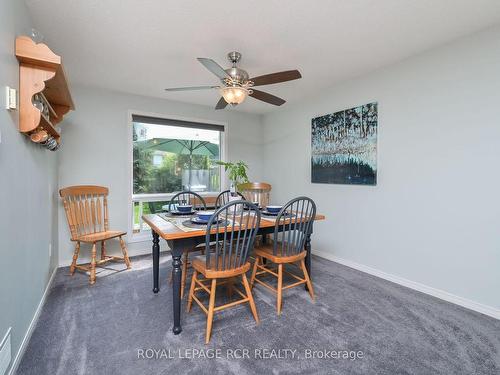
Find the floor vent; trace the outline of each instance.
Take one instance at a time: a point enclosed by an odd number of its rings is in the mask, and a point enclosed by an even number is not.
[[[6,334],[2,340],[0,344],[0,375],[5,375],[10,363],[11,359],[11,328],[9,328]]]

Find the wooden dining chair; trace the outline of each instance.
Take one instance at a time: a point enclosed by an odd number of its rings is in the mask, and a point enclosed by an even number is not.
[[[206,337],[205,342],[209,343],[211,334],[214,313],[233,306],[248,302],[255,321],[259,323],[256,307],[246,275],[251,266],[248,258],[253,246],[260,222],[260,212],[256,206],[247,201],[240,200],[230,202],[218,209],[208,223],[205,243],[207,248],[212,244],[212,251],[207,251],[205,256],[198,256],[194,258],[192,263],[194,269],[188,298],[187,311],[190,311],[193,300],[197,303],[207,316]],[[232,289],[243,298],[220,306],[215,306],[216,289],[217,285],[223,285],[230,280],[232,284]],[[207,308],[195,294],[202,291],[209,294],[209,303]],[[234,284],[234,279],[241,277],[244,293]]]
[[[90,273],[90,284],[94,284],[96,279],[96,266],[100,265],[112,260],[123,260],[129,270],[131,266],[126,245],[122,237],[127,233],[123,231],[113,231],[109,229],[108,208],[107,197],[109,191],[107,187],[86,185],[62,188],[59,192],[62,199],[71,235],[71,241],[76,242],[75,250],[70,268],[71,275],[73,275],[76,268]],[[87,243],[92,244],[91,261],[89,265],[85,264],[77,264],[81,243]],[[110,256],[106,254],[105,242],[113,238],[118,238],[123,255],[123,257],[114,256]],[[100,260],[97,260],[96,247],[97,243],[101,243],[101,253]]]
[[[178,205],[183,204],[192,204],[194,210],[206,210],[207,206],[205,201],[203,197],[196,193],[191,191],[183,191],[174,195],[171,199],[168,204],[168,211],[170,211]],[[184,250],[183,259],[182,271],[181,288],[181,298],[183,298],[184,294],[185,287],[187,279],[187,272],[191,265],[189,261],[189,253],[199,251],[203,254],[205,249],[205,244]],[[172,282],[173,278],[172,273],[170,276],[169,282]]]
[[[216,198],[215,203],[215,209],[217,209],[230,202],[231,192],[230,190],[225,190],[220,193]],[[245,200],[245,197],[239,192],[236,193],[239,198],[240,199]]]
[[[185,204],[189,204],[193,205],[193,209],[198,210],[206,210],[207,206],[205,201],[203,197],[198,194],[198,193],[190,191],[181,191],[172,197],[168,204],[168,211],[172,210],[178,205]]]
[[[261,182],[250,182],[248,183],[243,183],[238,186],[239,191],[248,201],[253,202],[259,202],[261,207],[265,207],[269,205],[270,199],[270,192],[272,188],[270,184]]]
[[[246,197],[246,199],[252,202],[258,202],[261,208],[265,208],[270,202],[270,192],[272,188],[270,184],[261,182],[250,182],[248,183],[243,183],[238,186],[239,191]],[[265,243],[268,239],[268,235],[264,235],[262,236],[258,236],[257,240],[257,244]]]
[[[305,265],[306,252],[304,248],[306,237],[312,232],[312,226],[316,213],[316,205],[312,199],[305,197],[298,197],[288,202],[281,210],[276,219],[275,229],[272,244],[263,244],[255,249],[254,253],[256,258],[253,268],[250,283],[253,288],[255,282],[259,283],[277,294],[277,313],[280,314],[282,309],[282,294],[284,290],[304,284],[306,284],[311,297],[314,301],[314,293],[312,284]],[[261,278],[264,274],[273,276],[277,278],[277,286],[276,288],[262,280]],[[284,265],[297,264],[302,273],[302,277],[294,273],[285,270]],[[286,273],[297,281],[284,287],[283,285],[283,273]],[[282,232],[278,229],[282,225]],[[267,261],[264,265],[263,260]]]

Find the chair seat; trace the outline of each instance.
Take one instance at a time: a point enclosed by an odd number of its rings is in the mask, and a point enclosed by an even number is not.
[[[77,241],[91,243],[102,241],[126,235],[126,232],[120,231],[103,231],[105,232],[100,232],[89,234],[83,235],[73,239],[73,241]]]
[[[207,278],[224,278],[237,276],[241,274],[246,273],[250,268],[250,262],[246,262],[245,264],[240,267],[227,270],[215,270],[215,256],[211,257],[210,264],[210,268],[207,269],[206,264],[206,256],[204,255],[193,257],[191,262],[193,268],[197,271],[201,273]],[[223,259],[219,258],[219,267],[222,263],[222,260]]]
[[[283,256],[278,253],[277,255],[274,255],[273,250],[273,245],[264,244],[254,249],[254,254],[269,260],[274,263],[280,264],[297,262],[306,257],[306,252],[305,250],[295,255],[289,256]],[[277,250],[280,250],[279,245]]]

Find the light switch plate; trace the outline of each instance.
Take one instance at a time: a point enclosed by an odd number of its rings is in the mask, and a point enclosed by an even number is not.
[[[5,92],[6,101],[5,105],[7,110],[12,110],[17,109],[17,90],[9,87],[7,85]]]

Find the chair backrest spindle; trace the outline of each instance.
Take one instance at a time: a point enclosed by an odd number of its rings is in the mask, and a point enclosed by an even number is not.
[[[306,238],[312,231],[313,222],[316,215],[316,206],[313,200],[307,197],[299,197],[293,199],[283,206],[276,218],[275,230],[273,238],[273,254],[279,256],[291,256],[296,255],[303,251]]]
[[[243,194],[248,201],[255,202],[259,202],[260,206],[264,207],[268,205],[270,201],[270,197],[271,185],[267,183],[255,182],[248,183],[243,183],[238,186],[239,191]]]
[[[250,202],[242,200],[229,202],[217,210],[211,218],[207,226],[206,245],[208,249],[211,245],[214,250],[213,252],[206,251],[206,265],[207,269],[219,271],[225,271],[234,269],[243,266],[247,261],[254,244],[255,238],[259,229],[261,214],[257,207]],[[215,244],[211,243],[215,240]]]
[[[169,211],[179,205],[186,204],[193,204],[193,209],[198,210],[206,210],[207,206],[203,197],[196,193],[191,191],[183,191],[174,195],[171,199],[168,205],[168,211]]]
[[[109,192],[108,188],[100,186],[83,185],[81,186],[73,186],[61,189],[59,192],[62,199],[72,239],[76,239],[83,235],[109,231],[109,226],[107,200],[107,196]]]
[[[222,191],[217,197],[215,203],[215,209],[217,209],[221,207],[230,201],[231,194],[230,190],[224,190],[226,191]],[[245,198],[241,193],[237,192],[236,194],[238,195],[239,199],[245,200]]]
[[[109,218],[108,214],[109,214],[108,210],[108,206],[107,195],[105,195],[103,196],[104,214],[104,230],[107,231],[109,230]]]

